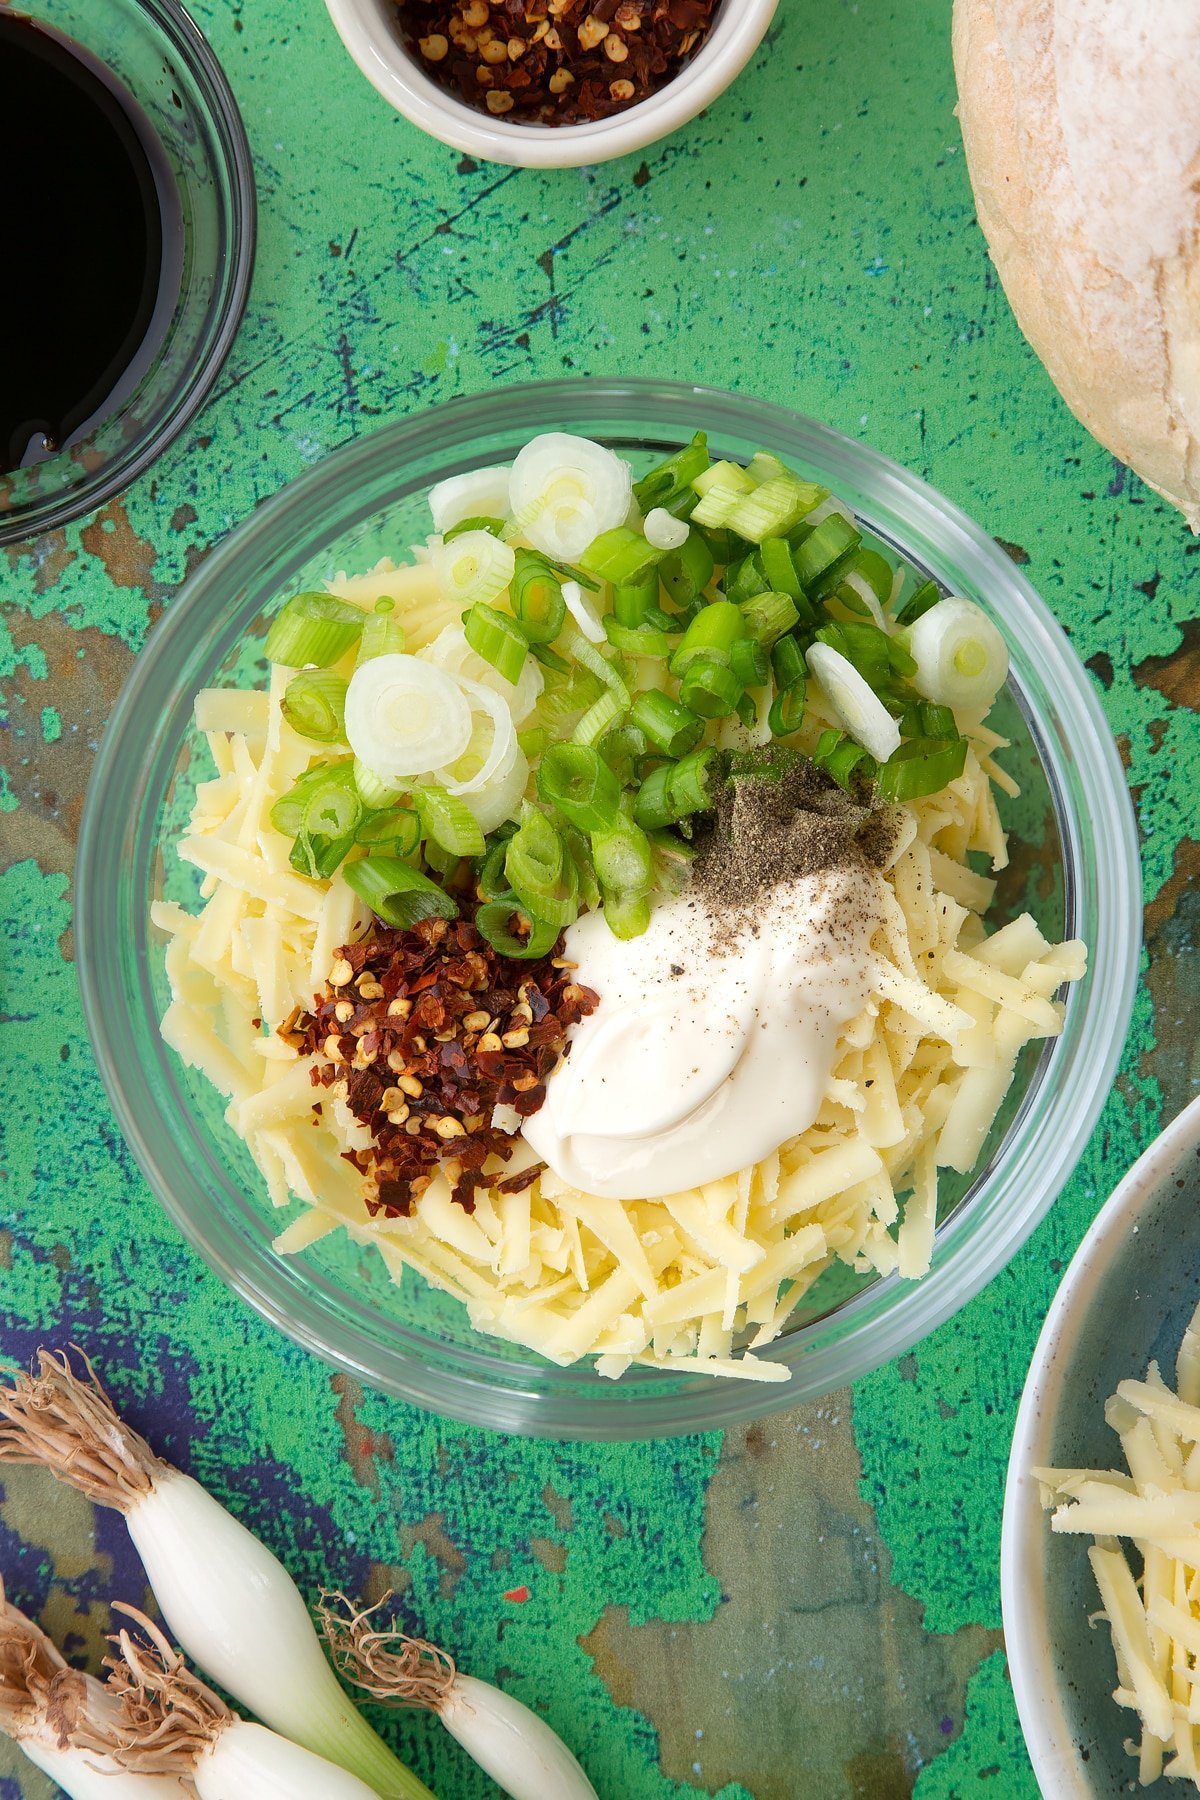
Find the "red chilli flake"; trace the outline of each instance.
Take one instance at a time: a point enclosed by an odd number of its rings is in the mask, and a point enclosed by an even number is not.
[[[494,1106],[507,1105],[523,1118],[537,1112],[545,1097],[545,1081],[564,1053],[569,1028],[598,1005],[598,995],[573,980],[556,947],[549,957],[527,962],[499,956],[466,918],[451,922],[437,917],[405,930],[379,926],[367,940],[340,949],[324,993],[315,997],[313,1012],[295,1015],[279,1031],[287,1043],[314,1057],[313,1085],[337,1090],[372,1136],[368,1149],[342,1153],[364,1178],[364,1200],[370,1216],[404,1217],[443,1163],[456,1202],[471,1213],[477,1187],[495,1185],[514,1193],[532,1184],[542,1164],[497,1181],[498,1167],[513,1156],[513,1136],[490,1125]]]
[[[669,83],[706,39],[721,0],[395,0],[407,48],[427,74],[471,105],[517,123],[568,124],[597,120],[625,110]]]
[[[517,1604],[523,1604],[529,1601],[531,1597],[531,1592],[528,1586],[523,1585],[503,1593],[503,1599]]]

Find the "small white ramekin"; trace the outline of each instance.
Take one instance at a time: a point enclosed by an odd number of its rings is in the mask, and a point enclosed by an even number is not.
[[[334,25],[361,72],[398,111],[428,134],[455,148],[494,163],[533,168],[573,168],[618,158],[664,138],[708,106],[732,83],[763,40],[780,0],[724,0],[702,49],[677,76],[656,93],[619,114],[593,123],[554,126],[514,123],[474,109],[430,78],[404,45],[394,0],[325,0]]]

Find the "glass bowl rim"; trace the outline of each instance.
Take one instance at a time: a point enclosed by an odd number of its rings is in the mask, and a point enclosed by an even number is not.
[[[871,448],[785,407],[692,384],[574,379],[514,385],[475,397],[457,397],[344,445],[287,484],[214,548],[157,625],[114,709],[96,760],[82,821],[77,866],[77,951],[84,1008],[97,1062],[123,1134],[157,1198],[212,1269],[266,1318],[328,1362],[398,1397],[469,1422],[535,1435],[581,1439],[663,1436],[742,1420],[831,1391],[905,1351],[955,1312],[1006,1264],[1047,1211],[1076,1164],[1111,1086],[1132,1009],[1140,948],[1140,862],[1132,807],[1113,736],[1086,673],[1050,610],[993,539],[929,485]],[[177,1199],[171,1171],[147,1138],[166,1119],[121,1065],[122,1038],[112,1027],[125,1001],[103,956],[91,953],[99,864],[115,855],[105,820],[131,816],[128,785],[151,760],[134,718],[143,689],[200,645],[212,665],[212,597],[239,593],[239,568],[248,581],[263,537],[292,532],[312,555],[323,540],[357,521],[352,509],[365,470],[459,449],[510,424],[523,404],[530,428],[551,428],[565,416],[660,425],[671,409],[771,441],[771,428],[803,441],[813,466],[856,472],[881,509],[899,510],[913,538],[926,526],[944,534],[941,558],[990,579],[1015,611],[1014,639],[1036,670],[1053,674],[1058,733],[1028,714],[1063,834],[1068,907],[1085,889],[1097,903],[1088,977],[1069,996],[1065,1032],[1047,1050],[993,1163],[938,1231],[932,1270],[915,1285],[884,1277],[836,1310],[761,1352],[789,1368],[791,1380],[768,1385],[697,1378],[685,1391],[635,1402],[619,1390],[551,1400],[489,1379],[486,1353],[454,1349],[454,1373],[432,1370],[329,1314],[309,1282],[297,1304],[268,1252],[252,1270],[226,1256],[199,1210]],[[1082,861],[1080,837],[1102,819],[1106,854]],[[1040,1093],[1047,1112],[1030,1143],[1016,1142]],[[811,1337],[836,1319],[835,1342],[812,1345]],[[547,1386],[572,1373],[546,1365],[537,1370]],[[178,676],[171,685],[172,706],[191,702]],[[1064,786],[1070,773],[1082,791],[1069,805]]]
[[[186,429],[204,406],[232,347],[246,309],[255,261],[257,237],[257,198],[251,149],[242,116],[225,71],[198,25],[179,0],[112,0],[113,4],[144,15],[166,36],[196,83],[220,159],[225,167],[232,204],[226,213],[228,252],[215,297],[220,303],[208,309],[213,320],[206,354],[201,361],[189,361],[153,430],[139,434],[129,446],[77,486],[17,510],[0,510],[0,546],[22,543],[91,513],[138,479]]]

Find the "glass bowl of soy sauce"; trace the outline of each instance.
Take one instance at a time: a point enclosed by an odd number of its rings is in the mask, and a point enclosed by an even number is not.
[[[252,164],[243,124],[227,80],[203,36],[176,0],[0,0],[0,164],[5,170],[5,304],[0,329],[0,545],[30,538],[92,510],[132,482],[190,422],[206,399],[241,322],[253,264],[256,214]]]

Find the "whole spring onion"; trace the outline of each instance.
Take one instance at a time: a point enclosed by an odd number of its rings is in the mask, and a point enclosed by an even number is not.
[[[289,667],[326,667],[336,662],[356,643],[363,628],[365,616],[361,609],[328,593],[304,592],[291,598],[272,622],[264,646],[264,653],[268,660]]]
[[[154,1455],[144,1440],[119,1419],[87,1358],[79,1377],[66,1356],[40,1350],[36,1375],[18,1372],[0,1390],[0,1462],[37,1463],[93,1501],[121,1512],[167,1625],[189,1656],[228,1692],[275,1731],[358,1776],[380,1800],[434,1800],[427,1788],[393,1755],[350,1704],[326,1660],[299,1590],[278,1559],[196,1482]],[[250,1800],[249,1790],[241,1790],[232,1800]]]
[[[497,671],[504,679],[515,687],[519,679],[528,654],[528,640],[516,619],[489,605],[477,602],[463,616],[463,628],[468,645]]]
[[[434,1645],[401,1633],[392,1621],[390,1629],[376,1626],[372,1620],[392,1599],[390,1592],[376,1607],[357,1610],[343,1594],[324,1593],[318,1615],[333,1660],[345,1678],[379,1703],[428,1709],[511,1800],[597,1800],[596,1793],[574,1756],[540,1716],[510,1695],[478,1679],[460,1674],[452,1657]]]
[[[343,739],[345,702],[348,686],[346,678],[329,669],[305,670],[293,676],[286,689],[281,704],[283,716],[291,728],[307,739],[322,743],[333,743]]]
[[[109,1661],[108,1690],[121,1701],[117,1720],[76,1729],[76,1739],[86,1749],[99,1750],[129,1768],[169,1774],[192,1781],[198,1800],[326,1800],[376,1800],[375,1790],[355,1775],[268,1728],[237,1718],[217,1695],[193,1674],[157,1626],[133,1607],[117,1605],[141,1630],[137,1639],[125,1628],[116,1637],[117,1655]]]
[[[512,466],[509,485],[510,509],[514,524],[535,548],[556,559],[574,562],[603,533],[623,524],[629,512],[632,493],[632,475],[628,464],[605,446],[569,433],[546,433],[532,439],[519,453]]]
[[[74,1726],[105,1729],[118,1723],[121,1709],[118,1700],[94,1677],[70,1668],[43,1630],[7,1601],[0,1579],[0,1731],[17,1743],[26,1756],[73,1800],[186,1800],[194,1791],[175,1775],[136,1773],[121,1767],[110,1755],[75,1742]]]
[[[434,551],[432,565],[440,587],[446,599],[465,608],[477,603],[491,603],[508,588],[514,572],[515,558],[513,548],[487,531],[477,531],[463,533]]]
[[[420,871],[393,855],[372,854],[344,865],[343,876],[348,885],[386,924],[407,930],[424,918],[435,917],[452,918],[457,916],[458,906],[445,890]],[[449,852],[450,859],[457,860],[456,853]]]
[[[392,654],[377,657],[355,669],[345,699],[346,738],[358,759],[385,779],[398,779],[446,767],[462,754],[471,738],[471,706],[460,685],[447,674],[417,656]]]
[[[424,832],[444,850],[457,857],[482,855],[484,850],[484,834],[463,798],[436,784],[423,784],[414,796]]]
[[[807,654],[808,664],[838,719],[848,733],[879,762],[885,762],[899,746],[901,739],[898,725],[865,678],[841,652],[824,643],[813,643]]]
[[[1008,675],[1008,650],[1002,635],[980,607],[968,599],[947,598],[922,613],[910,630],[909,647],[916,666],[912,684],[927,698],[954,708],[981,709],[990,706]]]
[[[581,744],[557,744],[546,751],[537,770],[537,789],[541,798],[581,831],[589,833],[609,828],[616,821],[620,799],[620,784],[612,770],[595,749]]]

